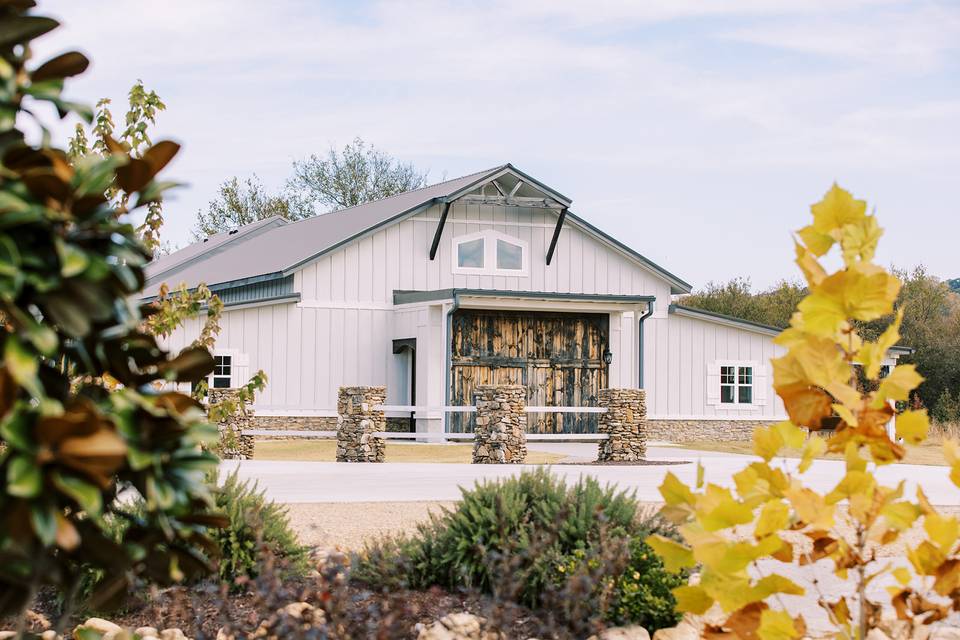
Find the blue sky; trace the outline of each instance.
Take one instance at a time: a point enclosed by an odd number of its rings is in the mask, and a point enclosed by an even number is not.
[[[204,207],[224,178],[257,174],[272,189],[282,186],[293,160],[360,138],[430,171],[431,180],[453,177],[509,161],[574,199],[573,210],[696,286],[746,275],[760,288],[796,275],[789,232],[806,223],[808,208],[835,180],[874,206],[888,234],[881,243],[880,260],[900,266],[923,264],[940,277],[960,277],[957,247],[960,231],[960,2],[821,0],[681,0],[643,1],[341,2],[206,0],[154,2],[49,0],[41,5],[66,25],[41,43],[41,55],[78,47],[94,60],[89,72],[69,86],[68,96],[90,102],[108,95],[121,113],[126,89],[139,77],[168,103],[157,133],[185,144],[167,175],[190,183],[166,204],[166,239],[185,245],[198,208]]]

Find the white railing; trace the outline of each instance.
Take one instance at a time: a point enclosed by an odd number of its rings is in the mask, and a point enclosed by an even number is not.
[[[434,432],[375,432],[371,435],[388,440],[410,440],[473,441],[474,433]],[[407,416],[411,413],[476,413],[476,406],[438,406],[434,407],[407,405],[375,405],[373,409],[393,414],[402,413]],[[266,429],[244,429],[242,435],[259,436],[336,439],[337,431],[286,430]],[[527,433],[526,440],[536,442],[563,441],[598,442],[609,438],[608,434],[553,434]],[[601,407],[526,406],[525,413],[576,413],[599,414],[606,413],[608,409]]]

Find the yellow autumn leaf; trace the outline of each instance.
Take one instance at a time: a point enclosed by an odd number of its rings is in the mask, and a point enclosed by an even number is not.
[[[887,353],[891,347],[895,346],[900,337],[899,329],[902,323],[904,309],[900,308],[897,313],[894,320],[874,342],[865,342],[858,351],[856,361],[862,365],[864,373],[869,380],[877,380]]]
[[[916,366],[912,364],[903,364],[895,367],[881,382],[875,394],[872,406],[881,407],[888,401],[903,401],[909,399],[910,392],[918,387],[924,379],[916,370]]]
[[[687,505],[694,506],[695,498],[691,490],[671,472],[667,472],[663,482],[659,488],[661,494],[666,504],[671,506],[678,505]]]
[[[827,251],[817,252],[822,248],[821,239],[825,238],[832,246],[833,240],[828,236],[824,236],[814,231],[815,236],[809,239],[804,238],[803,234],[803,230],[797,233],[804,241],[805,247],[799,243],[795,242],[795,252],[796,256],[795,261],[803,273],[808,284],[813,285],[819,284],[826,276],[826,272],[815,256],[822,255]],[[828,246],[825,250],[830,250]]]
[[[703,494],[696,501],[697,519],[706,531],[715,531],[751,522],[753,518],[753,511],[749,506],[735,499],[729,489],[708,483]]]
[[[931,541],[938,546],[941,551],[945,554],[949,553],[956,543],[960,532],[960,524],[956,517],[937,514],[927,514],[924,519],[924,528]]]
[[[869,215],[856,222],[844,225],[840,232],[840,243],[845,264],[850,265],[858,260],[871,261],[874,257],[878,241],[883,234],[883,230],[879,227],[875,216]]]
[[[904,531],[910,528],[916,520],[921,514],[921,510],[915,505],[909,502],[903,501],[890,503],[884,506],[880,511],[880,515],[884,517],[889,527],[898,531]]]
[[[912,581],[912,576],[911,572],[907,569],[903,567],[896,567],[892,572],[892,574],[899,583],[904,586],[908,585]]]
[[[848,425],[854,427],[858,426],[858,420],[854,413],[846,406],[842,404],[835,403],[830,406],[842,420]]]
[[[870,472],[864,471],[848,471],[831,492],[824,497],[825,501],[829,504],[835,504],[841,500],[850,498],[854,496],[862,495],[868,498],[872,498],[877,483],[874,477]]]
[[[650,535],[645,541],[657,554],[662,560],[667,571],[674,573],[678,572],[682,569],[692,567],[695,563],[692,551],[687,547],[675,541],[660,535]]]
[[[798,473],[804,473],[809,469],[814,459],[820,456],[825,450],[827,445],[825,440],[818,436],[814,435],[808,438],[804,445],[801,457],[801,461],[798,467]]]
[[[919,410],[908,410],[897,415],[895,426],[897,436],[909,444],[914,445],[919,444],[926,439],[929,426],[929,418],[925,409]]]
[[[815,528],[826,530],[833,526],[835,506],[827,503],[824,497],[809,489],[795,483],[784,492],[794,509],[799,519]]]
[[[924,540],[921,544],[914,548],[907,550],[907,556],[909,560],[918,574],[931,576],[936,574],[937,570],[946,559],[945,555],[941,551],[938,547],[929,541]]]
[[[778,574],[771,574],[759,579],[754,587],[755,595],[760,599],[765,599],[771,595],[775,594],[798,595],[805,595],[805,589],[788,578]]]
[[[714,604],[714,599],[710,597],[702,587],[690,585],[684,585],[671,590],[676,600],[676,606],[679,611],[700,615],[704,614]]]
[[[779,500],[773,500],[764,504],[761,510],[755,528],[754,534],[756,538],[761,538],[771,534],[776,533],[786,528],[789,524],[789,508],[786,504]]]
[[[761,613],[760,620],[760,625],[757,634],[761,640],[793,640],[802,637],[805,625],[799,624],[786,611],[767,609]]]
[[[754,453],[762,458],[767,462],[776,457],[784,445],[784,441],[780,434],[771,427],[760,426],[755,429],[752,436]]]
[[[814,284],[819,280],[816,279],[817,271],[815,268],[809,274],[805,266],[810,264],[810,260],[804,257],[804,262],[801,262],[800,249],[804,250],[805,255],[810,256],[810,258],[822,256],[828,252],[835,242],[834,238],[831,235],[819,232],[813,225],[809,225],[797,231],[797,234],[804,245],[798,248],[798,254],[797,263],[803,271],[809,283]]]
[[[830,189],[821,200],[811,206],[811,212],[813,216],[813,228],[821,234],[831,234],[841,231],[845,225],[860,223],[866,216],[866,201],[855,199],[851,193],[834,183]]]
[[[787,447],[794,449],[798,449],[803,445],[806,435],[806,431],[798,427],[789,421],[782,421],[773,425],[773,429],[780,435]]]

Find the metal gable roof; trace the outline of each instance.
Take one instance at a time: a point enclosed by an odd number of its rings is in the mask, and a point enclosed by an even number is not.
[[[214,289],[283,277],[325,254],[376,229],[401,219],[437,202],[456,198],[507,172],[514,174],[567,206],[570,200],[509,164],[504,164],[493,168],[367,203],[293,222],[274,217],[227,232],[220,233],[156,260],[147,267],[147,284],[141,296],[148,297],[156,295],[163,281],[175,286],[182,282],[192,287],[203,281]],[[603,239],[670,283],[674,293],[690,292],[690,285],[570,212],[570,220],[578,227]]]

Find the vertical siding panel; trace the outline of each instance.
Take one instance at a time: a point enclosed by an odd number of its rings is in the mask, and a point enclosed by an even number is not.
[[[272,345],[270,359],[275,389],[274,398],[277,405],[288,406],[287,396],[288,390],[286,371],[286,312],[284,306],[269,306],[264,308],[271,319],[271,335],[268,344]]]
[[[351,381],[346,374],[345,365],[346,342],[345,327],[345,310],[333,308],[330,312],[330,336],[329,340],[330,348],[329,362],[330,366],[328,388],[330,406],[336,406],[338,387],[350,385]]]
[[[399,241],[398,256],[399,264],[400,284],[399,288],[405,290],[416,289],[416,280],[414,276],[414,261],[411,255],[411,249],[414,245],[415,240],[414,235],[414,222],[409,220],[399,223]]]
[[[373,291],[374,273],[375,269],[373,255],[373,241],[372,237],[367,237],[356,243],[357,250],[356,289],[358,299],[363,302],[370,302],[373,298]],[[379,255],[377,262],[381,261]]]
[[[336,301],[343,301],[345,298],[345,269],[346,251],[342,250],[336,252],[331,255],[330,294],[330,299]]]
[[[392,302],[392,291],[400,288],[400,246],[399,241],[400,225],[391,225],[385,231],[385,249],[383,255],[385,263],[386,279],[386,283],[384,289],[380,294],[379,300],[388,302]]]
[[[257,367],[266,373],[268,380],[265,391],[265,403],[270,406],[278,405],[277,397],[278,381],[274,373],[270,355],[272,340],[272,313],[270,307],[261,307],[252,310],[257,316],[258,334],[257,338],[259,350]]]
[[[338,336],[342,336],[341,360],[342,364],[343,379],[346,384],[351,386],[363,384],[359,377],[359,367],[360,351],[358,327],[358,311],[354,309],[348,309],[343,312],[343,326],[340,334],[334,333],[333,339],[337,340]]]
[[[678,378],[678,387],[680,395],[677,412],[682,415],[691,415],[693,411],[693,386],[692,382],[693,372],[693,356],[694,328],[688,323],[683,323],[677,327],[679,335],[678,355],[679,359],[678,364],[679,373]]]
[[[292,304],[288,304],[277,307],[285,309],[286,321],[286,333],[287,337],[285,353],[286,367],[287,403],[292,406],[302,408],[303,404],[302,395],[302,388],[303,374],[301,364],[303,358],[302,310]]]
[[[302,309],[301,314],[301,343],[298,347],[300,360],[301,388],[301,406],[306,409],[313,409],[318,408],[318,400],[316,391],[316,366],[317,362],[316,355],[317,341],[316,337],[317,329],[317,309]]]
[[[331,310],[323,309],[317,311],[316,318],[316,345],[314,366],[316,381],[315,385],[317,401],[317,408],[325,410],[335,409],[336,405],[334,398],[336,397],[335,380],[339,380],[339,372],[335,367],[332,347],[333,343],[331,329],[332,325]]]
[[[597,258],[594,243],[589,239],[581,236],[581,266],[582,282],[580,290],[585,293],[597,293],[596,280]]]
[[[672,416],[680,414],[680,396],[684,391],[681,378],[682,368],[681,335],[684,327],[673,324],[669,324],[668,358],[670,362],[669,391],[669,406],[668,410]]]

